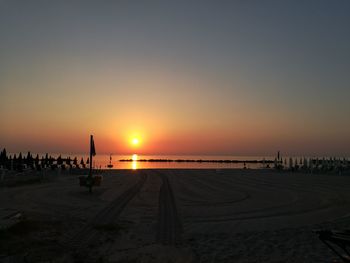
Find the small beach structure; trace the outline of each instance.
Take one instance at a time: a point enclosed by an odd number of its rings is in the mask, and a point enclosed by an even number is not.
[[[113,168],[112,159],[112,154],[110,154],[110,160],[108,165],[106,166],[109,168]]]

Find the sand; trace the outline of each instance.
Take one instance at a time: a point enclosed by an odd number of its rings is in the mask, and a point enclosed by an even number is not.
[[[53,173],[41,182],[0,188],[0,216],[3,228],[0,233],[0,262],[216,262],[331,262],[337,258],[317,237],[311,230],[326,228],[350,228],[350,176],[328,175],[314,175],[297,173],[279,172],[272,170],[234,170],[230,169],[214,170],[160,170],[113,170],[104,173],[104,179],[101,187],[96,187],[90,195],[85,187],[79,187],[77,175],[62,174]]]

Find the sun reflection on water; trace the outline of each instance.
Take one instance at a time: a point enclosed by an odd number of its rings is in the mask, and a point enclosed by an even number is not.
[[[132,170],[137,170],[137,161],[133,161],[132,164]]]
[[[138,158],[137,154],[133,154],[132,157],[132,170],[137,170],[137,162]]]

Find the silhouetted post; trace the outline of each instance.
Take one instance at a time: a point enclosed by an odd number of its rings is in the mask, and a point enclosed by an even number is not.
[[[95,156],[96,155],[95,148],[94,144],[93,135],[90,135],[90,164],[89,162],[90,166],[88,179],[89,185],[89,191],[91,194],[92,190],[93,181],[92,174],[92,156]]]

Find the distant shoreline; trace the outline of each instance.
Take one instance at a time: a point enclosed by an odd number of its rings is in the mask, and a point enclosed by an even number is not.
[[[142,162],[189,162],[194,163],[192,162],[203,163],[274,163],[274,161],[272,160],[213,160],[193,159],[140,159],[136,160],[130,159],[121,159],[118,161],[123,162],[135,162],[133,161]]]

